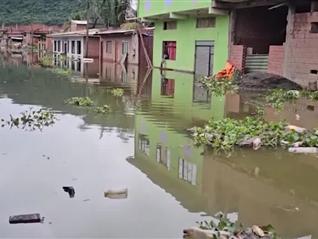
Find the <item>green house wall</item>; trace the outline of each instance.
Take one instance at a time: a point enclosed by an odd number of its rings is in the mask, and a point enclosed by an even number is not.
[[[212,1],[210,0],[160,0],[139,0],[138,3],[138,16],[141,17],[145,17],[173,12],[185,11],[188,10],[206,8],[211,7],[211,5]]]
[[[177,29],[173,30],[163,30],[163,21],[156,21],[155,24],[154,38],[153,59],[153,65],[156,67],[160,67],[162,61],[163,45],[163,41],[176,41],[177,46],[176,49],[176,60],[166,60],[165,68],[170,68],[176,70],[194,72],[195,66],[195,45],[196,41],[214,41],[214,50],[213,71],[214,73],[223,68],[228,58],[228,40],[229,18],[228,16],[216,16],[216,25],[212,28],[196,28],[196,18],[189,18],[177,21]]]

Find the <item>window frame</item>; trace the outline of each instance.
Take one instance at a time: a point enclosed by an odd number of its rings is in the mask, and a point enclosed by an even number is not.
[[[173,21],[169,20],[171,21],[164,21],[163,24],[163,29],[164,31],[171,30],[176,30],[177,28],[178,23],[177,23],[176,19],[175,21],[171,20]]]
[[[111,40],[106,40],[105,43],[105,50],[107,54],[112,54],[113,46],[113,41]]]
[[[162,44],[162,58],[165,60],[176,61],[177,57],[177,41],[163,41]],[[169,56],[169,48],[175,49],[174,50],[174,56]],[[174,46],[168,46],[169,43],[176,45]],[[167,58],[166,56],[167,54]]]
[[[216,18],[214,17],[200,17],[196,18],[196,27],[197,29],[214,28],[216,27]],[[209,22],[210,21],[212,22]]]

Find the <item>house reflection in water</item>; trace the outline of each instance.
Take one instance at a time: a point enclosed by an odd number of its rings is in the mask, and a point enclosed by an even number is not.
[[[245,114],[254,109],[244,107],[244,103],[239,95],[228,95],[225,99],[214,97],[208,98],[194,80],[192,76],[174,72],[160,72],[156,70],[153,73],[151,103],[151,108],[148,104],[142,105],[135,118],[135,158],[127,160],[147,175],[149,179],[158,185],[178,200],[182,206],[192,212],[204,212],[211,216],[219,211],[239,213],[239,220],[246,225],[258,224],[263,225],[271,223],[284,238],[293,238],[310,232],[314,237],[318,237],[318,230],[315,219],[318,218],[318,192],[315,188],[315,183],[318,179],[318,161],[307,156],[297,155],[291,155],[286,152],[265,151],[261,153],[248,150],[241,150],[232,152],[231,157],[204,152],[203,148],[194,146],[192,141],[185,129],[207,120],[211,117],[219,119],[229,115],[240,117],[241,110]],[[162,94],[162,78],[174,80],[174,98]],[[299,235],[299,231],[304,233]]]

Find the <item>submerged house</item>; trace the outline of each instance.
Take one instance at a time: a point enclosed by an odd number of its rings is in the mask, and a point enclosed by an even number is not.
[[[85,57],[83,56],[90,58],[97,59],[99,58],[99,36],[95,35],[100,31],[97,29],[89,29],[88,46],[88,52],[85,56],[86,34],[86,30],[73,31],[71,32],[56,33],[49,35],[52,39],[53,43],[53,48],[52,50],[54,54],[59,55],[64,55],[70,58],[77,59],[81,59]]]
[[[230,10],[231,16],[230,45],[229,60],[246,73],[253,72],[265,72],[283,76],[305,87],[311,84],[316,84],[317,88],[318,73],[318,2],[311,0],[279,1],[274,0],[262,1],[252,0],[254,1],[240,0],[233,1],[221,0],[214,0],[214,7],[224,10]]]
[[[104,61],[114,63],[123,63],[139,65],[141,63],[145,63],[146,61],[151,59],[152,51],[153,32],[153,28],[144,28],[142,29],[132,29],[128,30],[122,29],[110,29],[97,33],[100,37],[100,56],[101,62]]]
[[[153,64],[156,67],[193,73],[200,75],[210,75],[219,70],[223,67],[228,57],[228,41],[229,19],[228,12],[223,10],[213,8],[213,1],[209,0],[186,1],[174,0],[167,1],[147,0],[140,0],[138,4],[138,16],[141,20],[155,23],[153,57]]]

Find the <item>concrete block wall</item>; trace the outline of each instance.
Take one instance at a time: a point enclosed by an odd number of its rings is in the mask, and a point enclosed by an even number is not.
[[[269,53],[268,73],[279,75],[283,75],[284,73],[284,55],[285,53],[284,46],[270,46]]]
[[[287,54],[285,64],[285,76],[290,79],[304,86],[308,86],[309,83],[316,81],[318,81],[318,74],[312,73],[313,72],[318,71],[318,33],[311,33],[311,22],[318,22],[318,12],[314,12],[312,13],[296,13],[294,16],[294,21],[293,28],[291,32],[287,34],[288,43],[288,47],[286,48]]]
[[[230,47],[229,58],[229,62],[234,65],[237,69],[242,70],[244,69],[244,64],[246,53],[246,48],[242,45],[233,45],[233,43]]]

